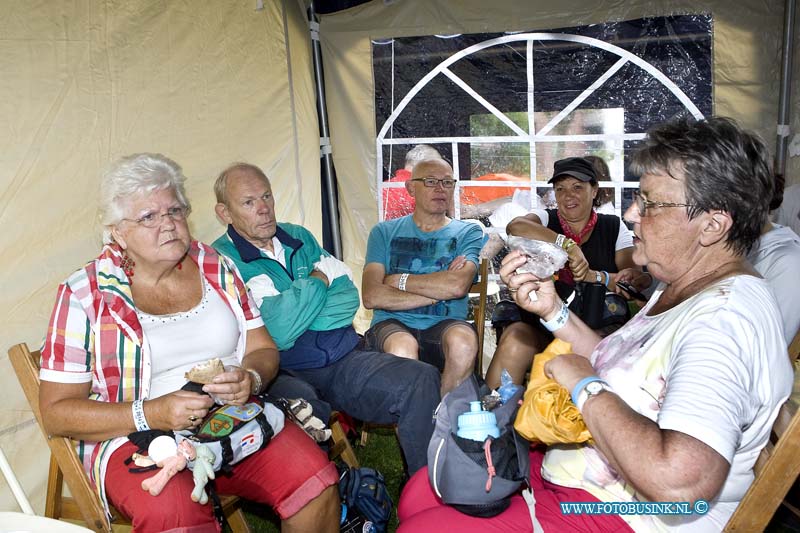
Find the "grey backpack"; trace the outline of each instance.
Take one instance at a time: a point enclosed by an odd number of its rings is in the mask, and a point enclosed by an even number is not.
[[[495,516],[507,508],[512,495],[520,490],[523,484],[529,485],[529,443],[514,430],[513,423],[524,390],[520,389],[504,404],[493,409],[501,435],[495,439],[489,437],[484,443],[462,438],[456,435],[458,416],[469,410],[469,402],[479,400],[489,392],[487,386],[479,387],[476,377],[471,376],[456,388],[444,396],[435,414],[436,421],[434,432],[427,451],[429,481],[436,494],[447,504],[466,514],[482,517]]]

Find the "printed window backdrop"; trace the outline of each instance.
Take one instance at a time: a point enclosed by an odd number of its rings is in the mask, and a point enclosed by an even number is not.
[[[500,204],[513,201],[525,207],[554,206],[550,188],[545,182],[551,177],[553,162],[564,157],[594,155],[601,157],[609,168],[609,177],[600,179],[606,210],[620,214],[629,206],[638,178],[627,173],[626,158],[650,126],[687,113],[698,118],[712,114],[712,17],[708,15],[678,15],[524,33],[409,37],[372,41],[376,118],[377,182],[380,221],[412,212],[414,203],[404,190],[406,152],[418,143],[430,144],[452,163],[458,183],[454,201],[455,217],[477,218],[488,225],[488,215]]]

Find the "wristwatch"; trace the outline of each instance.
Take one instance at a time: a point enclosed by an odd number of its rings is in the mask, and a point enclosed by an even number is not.
[[[613,392],[613,390],[608,383],[600,379],[596,379],[587,383],[578,393],[576,405],[579,411],[581,411],[584,404],[590,398],[598,395],[606,391]]]

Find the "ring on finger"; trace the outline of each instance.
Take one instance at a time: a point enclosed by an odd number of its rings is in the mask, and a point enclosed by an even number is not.
[[[518,288],[514,288],[510,287],[508,288],[509,292],[514,293],[516,293],[518,290]]]
[[[198,417],[195,415],[190,415],[188,418],[188,420],[192,423],[193,423],[198,420]]]

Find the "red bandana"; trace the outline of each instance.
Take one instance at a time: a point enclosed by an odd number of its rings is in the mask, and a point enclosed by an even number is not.
[[[573,240],[579,246],[583,243],[583,239],[592,231],[596,224],[598,219],[596,211],[592,209],[590,217],[587,223],[577,236],[572,230],[569,224],[563,217],[559,210],[556,211],[563,233],[566,237]],[[572,286],[575,282],[571,271],[567,263],[564,268],[559,271],[559,279],[565,283]]]

